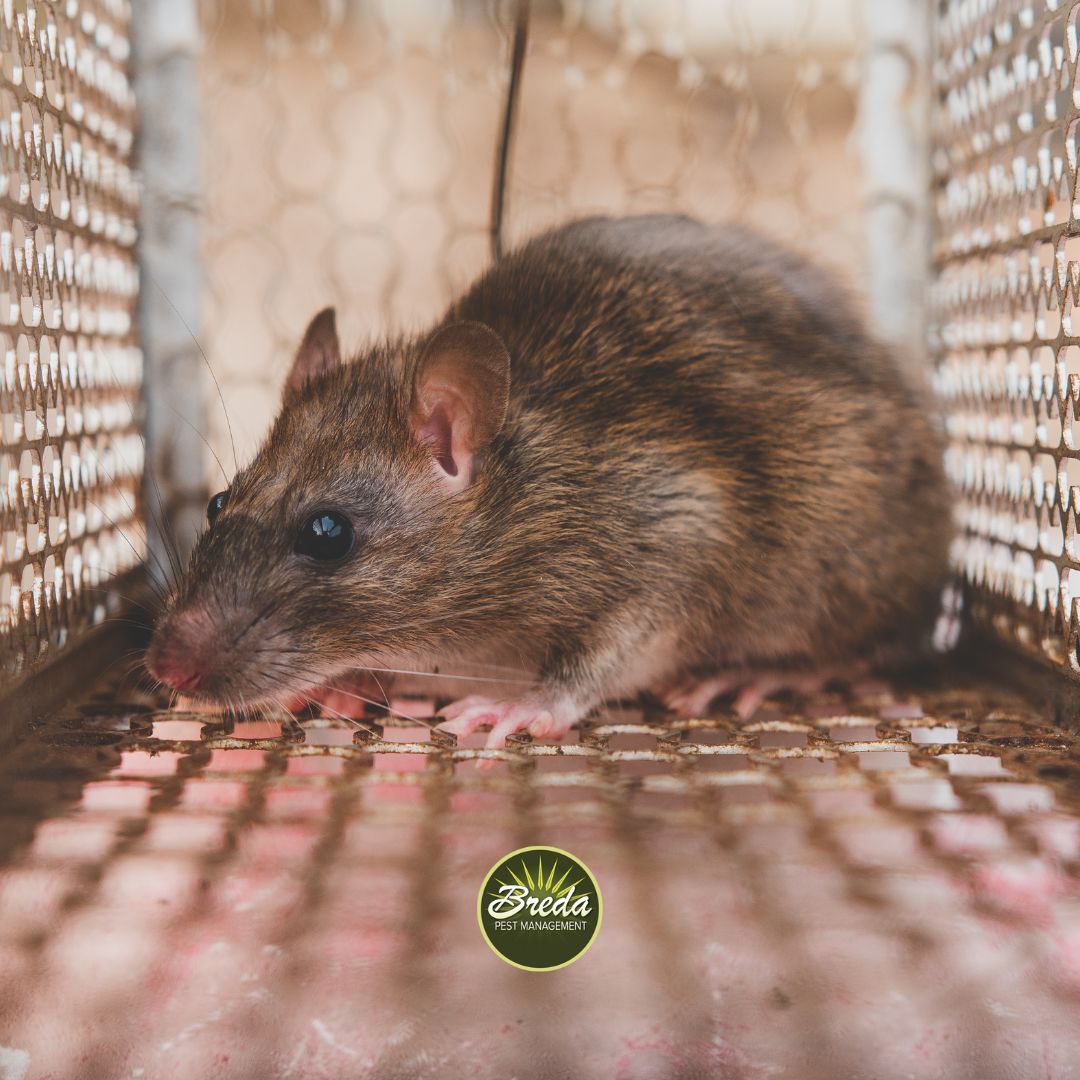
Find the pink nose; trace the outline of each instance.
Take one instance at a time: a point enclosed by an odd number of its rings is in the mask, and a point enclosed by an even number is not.
[[[195,657],[181,654],[174,648],[151,649],[147,658],[146,665],[152,676],[173,689],[186,692],[196,690],[204,675]]]
[[[173,616],[157,629],[146,655],[145,665],[152,676],[171,688],[183,692],[195,691],[207,678],[209,665],[205,637],[197,619],[185,612]]]
[[[161,665],[152,673],[164,683],[174,689],[186,692],[196,690],[203,676],[193,664],[181,661],[173,665]]]

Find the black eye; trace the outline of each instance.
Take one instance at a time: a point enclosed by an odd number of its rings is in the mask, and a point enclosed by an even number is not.
[[[227,491],[222,491],[213,495],[208,503],[206,513],[208,524],[212,527],[217,517],[226,504],[228,497]]]
[[[299,531],[294,548],[297,553],[321,561],[330,561],[339,559],[347,555],[354,545],[355,534],[352,526],[344,516],[333,511],[325,510],[314,514]]]

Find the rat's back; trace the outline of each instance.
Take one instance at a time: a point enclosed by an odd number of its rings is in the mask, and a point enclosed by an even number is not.
[[[679,215],[579,220],[533,239],[489,270],[453,308],[449,317],[484,322],[501,334],[512,357],[511,410],[506,433],[506,451],[574,491],[592,480],[591,510],[613,558],[627,561],[659,534],[671,562],[683,565],[664,586],[679,603],[691,595],[702,651],[715,651],[724,664],[882,656],[926,638],[944,575],[947,521],[939,446],[920,387],[904,373],[898,357],[868,334],[849,299],[818,266],[742,228],[709,226]]]
[[[576,383],[581,374],[612,379],[644,363],[683,367],[691,377],[738,370],[744,359],[743,348],[757,346],[772,354],[784,353],[784,367],[816,371],[823,360],[841,377],[873,372],[889,377],[892,364],[865,363],[858,348],[869,340],[847,296],[821,268],[753,232],[737,226],[709,226],[685,216],[657,214],[630,218],[584,218],[529,240],[486,273],[453,308],[452,317],[486,322],[504,337],[515,356],[515,385],[524,393],[535,377],[550,389],[555,379]],[[700,338],[722,348],[711,353],[706,364],[693,367],[694,357],[668,346],[686,338]],[[612,349],[624,351],[623,364],[611,370]]]

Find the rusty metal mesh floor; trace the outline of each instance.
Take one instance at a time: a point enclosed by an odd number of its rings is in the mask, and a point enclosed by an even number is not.
[[[426,727],[385,721],[380,736],[321,719],[235,723],[102,693],[75,711],[36,726],[5,761],[0,793],[5,860],[0,875],[0,1073],[6,1076],[617,1076],[1080,1076],[1080,740],[1049,724],[1022,701],[967,688],[910,695],[867,687],[785,704],[744,725],[726,713],[685,723],[633,709],[609,711],[562,746],[520,741],[493,770],[475,768],[478,742],[433,742]],[[502,855],[529,842],[567,847],[592,867],[605,896],[604,924],[590,953],[564,971],[540,976],[506,967],[482,942],[474,908],[482,875]],[[408,700],[404,712],[430,712],[431,702]]]

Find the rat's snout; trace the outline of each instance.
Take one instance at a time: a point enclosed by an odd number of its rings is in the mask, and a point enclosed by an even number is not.
[[[184,611],[169,615],[156,629],[145,659],[146,667],[152,676],[173,689],[187,693],[195,692],[212,676],[215,662],[212,640],[201,620],[194,612]]]
[[[202,669],[193,658],[177,654],[176,650],[163,649],[158,651],[153,660],[148,659],[147,666],[153,676],[170,688],[185,692],[190,692],[196,690],[203,677]]]

